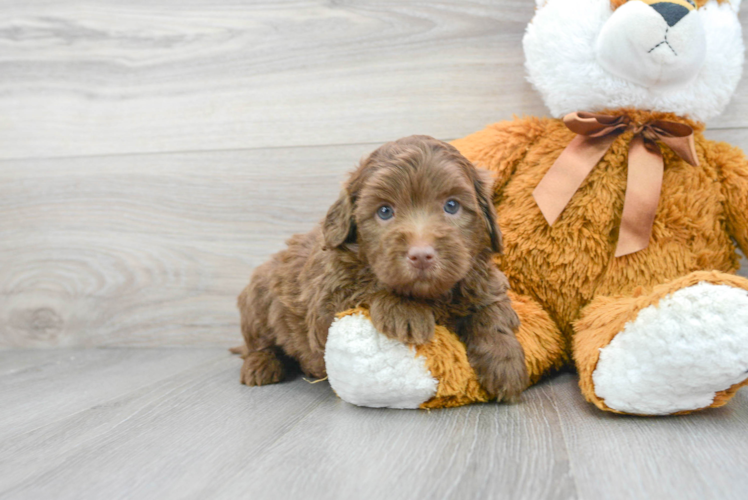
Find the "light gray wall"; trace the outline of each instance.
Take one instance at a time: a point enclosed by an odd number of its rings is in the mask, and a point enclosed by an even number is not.
[[[68,1],[0,1],[0,346],[229,345],[239,343],[238,316],[234,302],[252,269],[281,247],[288,235],[309,230],[333,201],[346,171],[381,142],[419,132],[454,139],[516,114],[546,114],[541,100],[525,80],[520,37],[535,8],[531,0],[480,2],[316,2],[212,0]],[[744,79],[726,113],[710,125],[709,136],[748,148],[748,79]],[[748,35],[748,15],[742,14],[744,32]]]

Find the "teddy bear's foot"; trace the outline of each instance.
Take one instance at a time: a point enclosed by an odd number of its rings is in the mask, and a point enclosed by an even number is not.
[[[469,363],[465,347],[456,335],[443,326],[436,325],[432,340],[424,344],[412,346],[389,338],[374,328],[367,309],[359,308],[341,313],[329,330],[325,353],[325,360],[330,385],[340,398],[352,404],[371,407],[435,409],[460,406],[477,402],[487,402],[490,398],[478,381],[477,375]]]
[[[424,357],[416,356],[414,349],[396,340],[391,339],[378,332],[363,312],[342,316],[334,322],[330,329],[325,350],[325,360],[329,383],[338,396],[345,401],[360,406],[398,408],[417,408],[436,395],[438,382],[431,374],[426,365]]]
[[[623,413],[657,415],[687,412],[725,404],[740,386],[748,383],[748,292],[743,288],[748,282],[742,278],[714,273],[705,273],[711,278],[722,276],[729,279],[713,279],[677,289],[678,285],[695,281],[687,277],[680,279],[681,283],[672,283],[655,288],[651,295],[620,299],[603,298],[590,304],[589,309],[576,325],[575,358],[580,374],[580,385],[587,398],[601,408]],[[627,322],[610,336],[605,324],[606,316],[608,325],[620,322],[622,316]],[[596,349],[598,358],[594,363],[595,354],[590,348]],[[676,291],[663,293],[674,286]],[[723,281],[736,281],[729,285]]]

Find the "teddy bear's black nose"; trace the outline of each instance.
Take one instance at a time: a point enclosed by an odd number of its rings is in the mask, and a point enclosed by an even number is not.
[[[662,16],[670,27],[671,27],[678,23],[682,18],[690,12],[687,8],[681,5],[669,2],[660,2],[649,5]]]

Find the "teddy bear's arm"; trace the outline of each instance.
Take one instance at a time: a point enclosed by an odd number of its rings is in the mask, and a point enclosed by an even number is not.
[[[738,245],[744,254],[748,251],[748,159],[740,149],[725,143],[716,143],[708,154],[719,167],[727,217],[728,230],[731,236],[737,241]]]
[[[478,167],[491,170],[496,178],[494,187],[497,192],[501,190],[514,172],[515,167],[525,155],[530,147],[546,130],[548,120],[535,117],[524,117],[493,124],[478,132],[452,142],[455,147],[467,158]]]

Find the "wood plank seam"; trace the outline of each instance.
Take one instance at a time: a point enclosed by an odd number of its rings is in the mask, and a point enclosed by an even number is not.
[[[569,439],[566,433],[565,428],[562,422],[564,418],[560,410],[556,392],[553,386],[544,386],[541,388],[545,394],[551,393],[549,397],[560,424],[559,425],[565,449],[565,452],[569,465],[570,476],[574,486],[575,497],[579,498],[580,492],[577,479],[576,468],[575,462],[572,458],[569,445]]]

